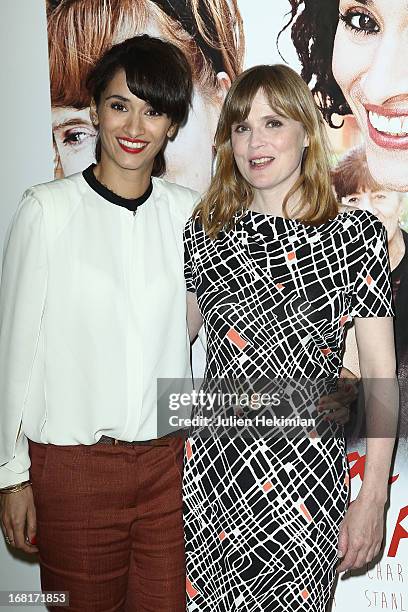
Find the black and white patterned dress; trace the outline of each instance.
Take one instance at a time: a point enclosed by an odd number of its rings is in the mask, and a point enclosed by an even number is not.
[[[357,210],[339,214],[336,218],[318,227],[306,226],[298,221],[247,211],[231,231],[223,232],[217,240],[208,239],[198,220],[190,220],[185,229],[185,274],[188,291],[196,293],[207,336],[207,361],[205,379],[337,379],[340,368],[345,324],[354,317],[380,317],[393,315],[391,290],[385,230],[382,224],[369,212]],[[348,502],[348,478],[343,435],[307,435],[269,438],[234,435],[222,436],[192,432],[186,443],[183,490],[184,494],[188,612],[280,612],[293,611],[324,612],[335,577],[338,530]]]

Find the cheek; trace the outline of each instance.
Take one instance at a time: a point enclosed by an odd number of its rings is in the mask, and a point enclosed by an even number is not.
[[[345,95],[347,96],[354,75],[356,71],[355,69],[359,62],[358,55],[352,42],[346,35],[339,25],[336,33],[333,50],[332,61],[332,71],[335,79]]]
[[[233,154],[235,158],[236,159],[243,156],[246,149],[242,136],[240,137],[232,133],[231,138],[231,146]]]
[[[390,241],[393,237],[398,227],[398,221],[392,218],[384,218],[386,219],[381,219],[382,222],[385,227],[387,235],[387,240]]]
[[[384,220],[383,223],[389,226],[390,230],[392,228],[396,228],[398,225],[399,219],[398,210],[394,209],[389,210],[385,209],[383,213]]]
[[[238,138],[235,139],[232,135],[231,142],[233,156],[237,165],[237,166],[241,173],[244,171],[246,164],[246,158],[247,148],[242,140]]]
[[[104,111],[99,113],[99,132],[102,138],[102,134],[106,138],[110,137],[113,132],[123,127],[126,123],[128,119],[127,113],[123,113],[115,111],[112,109],[104,109]]]
[[[114,124],[111,119],[101,116],[99,122],[99,127],[98,125],[100,139],[105,142],[108,137],[109,139],[110,131],[111,131]]]
[[[279,138],[275,138],[273,142],[273,149],[277,154],[279,159],[285,160],[289,164],[293,164],[298,165],[302,157],[304,146],[304,137],[300,137],[297,133],[291,133],[293,134],[279,135]]]

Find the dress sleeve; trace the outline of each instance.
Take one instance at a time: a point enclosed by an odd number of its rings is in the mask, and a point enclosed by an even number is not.
[[[184,248],[184,274],[186,285],[187,291],[195,293],[196,291],[196,286],[194,278],[193,264],[192,253],[192,226],[193,220],[189,219],[185,227],[183,236]]]
[[[27,439],[21,429],[22,417],[29,387],[32,370],[39,340],[45,301],[47,282],[47,267],[46,244],[42,206],[33,193],[29,190],[24,195],[9,228],[5,242],[0,293],[0,487],[8,486],[28,479],[29,460]]]
[[[385,228],[379,220],[370,215],[363,227],[360,249],[355,252],[361,254],[356,264],[354,289],[352,295],[350,316],[365,318],[372,317],[387,317],[394,316],[391,277],[386,232]]]

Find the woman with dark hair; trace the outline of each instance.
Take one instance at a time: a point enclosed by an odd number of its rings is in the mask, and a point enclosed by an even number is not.
[[[112,45],[139,34],[146,33],[169,41],[179,48],[187,58],[193,75],[194,93],[191,112],[176,141],[170,142],[166,150],[167,166],[166,178],[203,192],[209,185],[213,155],[213,140],[219,112],[225,93],[231,82],[242,70],[244,43],[242,20],[235,0],[177,0],[61,0],[48,17],[48,29],[51,97],[56,176],[66,176],[82,170],[94,160],[95,132],[89,117],[90,96],[85,84],[89,71],[102,54]],[[191,157],[201,160],[199,164],[190,164]]]
[[[203,388],[211,392],[230,387],[236,396],[216,394],[214,401],[196,405],[193,415],[196,425],[187,440],[183,487],[185,504],[188,610],[206,612],[236,610],[274,612],[301,610],[324,612],[331,592],[339,559],[338,571],[363,566],[379,553],[383,534],[383,518],[398,406],[393,335],[392,300],[385,231],[379,220],[366,211],[339,212],[332,188],[324,123],[305,82],[289,67],[277,65],[252,67],[236,79],[225,99],[216,134],[217,168],[209,189],[185,227],[185,266],[190,334],[193,338],[203,321],[207,337],[207,364]],[[336,389],[340,372],[345,323],[354,317],[370,425],[364,482],[355,502],[348,508],[348,476],[343,431],[332,421],[325,421],[317,408],[321,392]],[[244,396],[250,398],[243,417],[235,418]],[[261,410],[258,402],[263,391],[268,392]]]
[[[408,182],[406,169],[408,160],[408,70],[406,63],[400,60],[406,56],[408,48],[408,24],[405,0],[358,0],[354,2],[347,0],[289,0],[291,7],[291,19],[284,29],[291,25],[292,39],[302,65],[301,75],[307,83],[313,83],[312,90],[327,121],[332,126],[336,123],[334,115],[353,114],[364,137],[368,167],[375,181],[384,187],[396,191],[408,191]]]
[[[365,152],[363,147],[358,147],[348,151],[338,162],[332,172],[332,180],[339,204],[343,209],[352,208],[367,210],[376,216],[385,226],[387,233],[388,252],[390,263],[395,311],[394,325],[396,345],[397,371],[399,376],[400,394],[400,418],[398,434],[403,437],[408,437],[408,327],[406,323],[406,315],[408,304],[408,234],[402,227],[402,219],[406,197],[404,193],[392,191],[385,189],[375,182],[368,170]],[[358,352],[354,327],[350,327],[347,331],[343,361],[343,365],[357,377],[361,376],[358,357]]]
[[[42,590],[69,592],[69,610],[156,610],[172,612],[185,610],[185,569],[182,520],[181,477],[184,437],[158,434],[157,380],[190,378],[189,350],[183,271],[182,231],[198,194],[158,177],[165,171],[164,148],[187,118],[192,92],[191,70],[183,54],[173,45],[144,34],[112,47],[98,62],[89,76],[92,120],[98,131],[98,161],[80,174],[29,189],[24,195],[7,236],[0,299],[0,488],[2,529],[9,545],[27,552],[39,552]]]

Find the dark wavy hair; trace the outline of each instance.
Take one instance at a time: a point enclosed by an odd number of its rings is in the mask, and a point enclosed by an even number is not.
[[[155,110],[167,115],[173,125],[180,126],[186,122],[191,104],[193,86],[190,66],[184,54],[173,44],[144,34],[127,40],[110,48],[97,62],[89,74],[86,83],[90,95],[98,106],[103,92],[119,70],[123,69],[126,75],[127,86],[134,95],[152,105]],[[153,167],[152,176],[161,176],[166,171],[164,152],[163,148],[156,156]],[[98,138],[95,151],[96,160],[100,162],[101,152],[100,138]]]
[[[291,26],[291,37],[302,66],[301,76],[309,84],[314,81],[311,90],[322,113],[324,118],[331,127],[341,127],[341,125],[335,125],[332,120],[333,114],[343,115],[352,114],[350,109],[339,86],[333,77],[332,68],[332,59],[334,40],[339,18],[339,0],[288,0],[291,6],[290,17],[288,22],[279,33],[278,38],[287,28]]]

